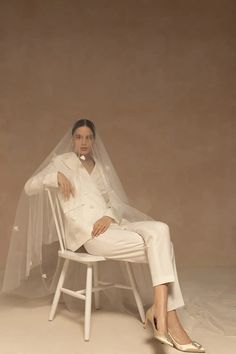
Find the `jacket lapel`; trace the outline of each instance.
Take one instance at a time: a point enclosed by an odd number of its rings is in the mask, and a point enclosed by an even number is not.
[[[62,161],[65,165],[71,169],[71,170],[76,171],[78,167],[82,167],[83,166],[81,160],[80,162],[80,158],[73,152],[69,152],[71,153],[66,154]],[[99,163],[98,159],[95,157],[93,157],[96,164],[96,167],[98,167]],[[100,169],[102,168],[99,165]]]
[[[80,160],[74,152],[72,152],[68,153],[63,159],[62,162],[69,168],[74,171],[76,171],[78,167],[82,164]]]

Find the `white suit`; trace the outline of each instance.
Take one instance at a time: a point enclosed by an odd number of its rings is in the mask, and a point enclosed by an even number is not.
[[[99,169],[99,162],[95,160],[96,164],[91,174],[88,173],[74,152],[69,152],[56,157],[51,164],[43,172],[36,175],[29,179],[25,185],[25,192],[30,195],[35,193],[45,186],[58,187],[57,172],[59,171],[66,175],[73,185],[75,190],[75,198],[71,196],[69,200],[65,200],[59,193],[60,202],[65,215],[66,227],[66,245],[69,250],[76,251],[82,244],[90,254],[101,255],[107,258],[127,260],[131,262],[139,262],[148,263],[149,265],[153,286],[165,283],[169,283],[168,301],[168,311],[183,306],[184,303],[178,280],[175,261],[173,245],[170,239],[169,228],[167,224],[157,221],[149,221],[129,222],[115,213],[106,195]],[[115,222],[111,223],[108,230],[96,237],[92,238],[91,233],[95,222],[105,214],[113,218]]]
[[[67,248],[73,251],[77,250],[81,246],[88,240],[91,239],[91,233],[93,228],[93,224],[100,218],[105,215],[112,217],[117,222],[121,221],[109,205],[109,201],[104,198],[101,193],[96,184],[94,184],[88,173],[75,153],[70,152],[57,156],[52,162],[52,163],[41,172],[30,178],[26,183],[24,188],[26,193],[29,195],[35,194],[45,186],[54,187],[58,187],[57,172],[59,171],[67,177],[74,186],[75,196],[71,196],[67,201],[59,192],[59,197],[62,209],[65,215],[66,227],[66,232],[67,236],[66,243]],[[98,163],[96,160],[96,166]]]

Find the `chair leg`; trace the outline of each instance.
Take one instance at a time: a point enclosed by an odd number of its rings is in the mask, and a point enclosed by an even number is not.
[[[99,285],[98,278],[98,263],[94,263],[94,274],[93,278],[94,282],[94,286],[95,288]],[[100,292],[98,291],[94,291],[95,308],[98,309],[100,309]]]
[[[133,271],[129,262],[125,262],[129,278],[133,292],[136,302],[141,319],[141,320],[144,324],[145,320],[145,313],[142,302],[140,295],[138,291],[135,279],[133,273]]]
[[[49,318],[50,321],[52,321],[54,317],[59,301],[61,293],[61,289],[63,285],[68,268],[69,264],[69,260],[67,258],[64,263],[60,277],[58,283],[51,308]]]
[[[87,265],[86,285],[86,289],[85,306],[85,313],[84,332],[84,340],[87,341],[90,339],[90,330],[91,314],[92,294],[92,265],[90,264]]]

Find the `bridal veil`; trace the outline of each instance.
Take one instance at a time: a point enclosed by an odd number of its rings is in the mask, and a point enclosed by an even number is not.
[[[58,257],[59,244],[52,214],[47,194],[44,187],[32,195],[27,195],[23,187],[18,202],[14,222],[11,233],[10,243],[1,292],[17,294],[28,297],[40,297],[52,294],[55,290],[62,265]],[[129,222],[148,220],[152,220],[152,218],[131,206],[122,184],[99,134],[96,129],[96,136],[93,148],[93,155],[98,160],[108,195],[112,206],[116,212]],[[36,170],[31,177],[37,175],[43,179],[46,175],[56,172],[53,162],[58,155],[73,151],[71,127]],[[152,287],[148,264],[133,264],[133,268],[137,282],[144,304],[151,302],[152,294]],[[99,264],[101,278],[105,280],[129,283],[123,262],[108,260]],[[106,291],[101,300],[101,305],[106,308],[127,308],[127,304],[134,304],[133,295],[124,290],[111,289]],[[75,263],[70,266],[66,281],[72,289],[84,287],[85,273],[85,266]],[[69,308],[79,308],[79,304],[75,304],[75,300],[63,294],[64,301]]]

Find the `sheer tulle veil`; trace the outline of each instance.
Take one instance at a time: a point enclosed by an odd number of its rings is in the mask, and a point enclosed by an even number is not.
[[[27,195],[23,187],[19,197],[14,222],[11,233],[10,243],[1,293],[13,293],[28,297],[40,297],[52,294],[55,289],[62,265],[58,258],[59,245],[50,206],[45,188],[41,188],[36,194]],[[121,214],[123,218],[129,222],[144,220],[152,220],[152,218],[130,205],[128,198],[99,133],[96,126],[96,136],[93,148],[93,155],[99,163],[100,168],[112,206],[116,212]],[[31,177],[39,174],[42,179],[48,174],[56,171],[53,162],[58,155],[73,152],[71,126],[55,147],[43,161]],[[151,302],[152,288],[148,264],[133,264],[136,279],[145,303]],[[115,289],[109,289],[103,296],[103,306],[108,307],[113,307],[125,308],[127,303],[134,304],[132,294],[127,294],[127,291],[122,292]],[[102,276],[109,280],[115,278],[119,281],[128,282],[123,262],[108,260],[100,265]],[[72,264],[68,273],[66,281],[72,288],[83,287],[84,283],[85,270],[84,265]],[[75,303],[67,295],[63,296],[68,307]]]

